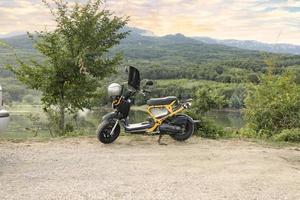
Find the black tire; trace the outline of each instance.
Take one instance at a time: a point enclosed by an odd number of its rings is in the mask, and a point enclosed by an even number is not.
[[[192,121],[188,120],[187,121],[184,132],[183,133],[179,133],[170,135],[174,140],[180,141],[184,141],[190,138],[194,132],[194,123]]]
[[[118,123],[112,135],[110,135],[110,133],[113,128],[115,124],[115,122],[103,121],[98,127],[96,132],[98,140],[102,143],[107,144],[114,142],[118,137],[120,133],[120,126]]]

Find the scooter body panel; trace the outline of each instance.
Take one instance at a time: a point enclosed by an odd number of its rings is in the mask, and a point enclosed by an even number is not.
[[[129,124],[124,126],[125,132],[130,133],[146,133],[146,130],[152,127],[154,125],[148,122],[143,122],[141,123]]]

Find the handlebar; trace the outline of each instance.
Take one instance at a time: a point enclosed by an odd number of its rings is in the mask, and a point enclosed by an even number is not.
[[[137,91],[142,94],[144,96],[146,96],[146,93],[151,93],[151,91],[144,89],[140,90]]]
[[[151,91],[149,90],[143,89],[142,92],[145,93],[151,93]]]

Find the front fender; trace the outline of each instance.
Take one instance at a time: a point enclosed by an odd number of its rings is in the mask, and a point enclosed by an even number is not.
[[[102,120],[105,121],[110,121],[116,118],[117,117],[117,113],[115,112],[111,112],[107,114],[102,117]]]

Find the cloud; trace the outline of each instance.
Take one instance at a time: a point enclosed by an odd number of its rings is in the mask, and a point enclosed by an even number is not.
[[[0,3],[0,34],[12,32],[18,32],[23,31],[23,32],[36,30],[40,30],[44,28],[47,23],[50,28],[54,24],[51,19],[49,12],[42,3],[37,3],[40,1],[18,0],[2,0]]]
[[[189,36],[206,36],[224,39],[249,39],[267,42],[276,42],[278,34],[281,31],[279,42],[300,44],[300,0],[196,0],[162,0],[158,1],[148,0],[105,0],[105,7],[112,10],[119,16],[130,16],[130,20],[129,25],[150,30],[158,35],[174,34],[179,32]],[[44,28],[46,23],[50,29],[55,26],[47,9],[39,0],[0,0],[0,33],[16,31],[39,30]],[[87,2],[82,0],[76,2]]]

